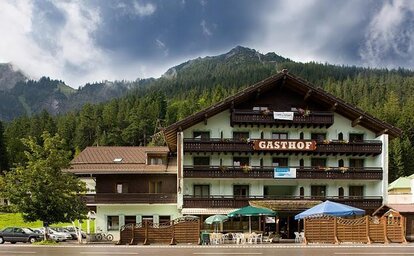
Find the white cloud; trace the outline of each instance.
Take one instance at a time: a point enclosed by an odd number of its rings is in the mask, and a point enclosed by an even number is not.
[[[397,1],[385,2],[379,12],[374,16],[369,25],[369,29],[366,36],[366,41],[360,52],[361,59],[368,65],[373,66],[390,67],[391,68],[400,66],[402,61],[412,67],[414,64],[414,25],[414,4],[410,1],[395,0]]]
[[[156,6],[150,3],[142,4],[139,2],[134,2],[133,6],[134,8],[135,14],[142,17],[143,16],[148,16],[153,14],[156,10]]]
[[[206,22],[207,21],[203,20],[202,21],[200,24],[202,28],[202,31],[205,36],[212,36],[213,33],[211,31],[208,27]]]
[[[249,37],[244,44],[253,46],[262,52],[274,52],[298,61],[316,61],[338,63],[344,64],[340,59],[348,56],[340,56],[339,49],[345,48],[345,43],[354,35],[356,30],[361,29],[360,25],[367,16],[367,12],[370,2],[366,1],[329,1],[319,0],[297,1],[282,0],[271,2],[266,6],[257,20],[255,25],[256,29],[252,31]]]
[[[169,55],[169,50],[166,46],[164,42],[163,43],[160,39],[156,39],[155,41],[157,48],[161,49],[162,50],[165,57]]]

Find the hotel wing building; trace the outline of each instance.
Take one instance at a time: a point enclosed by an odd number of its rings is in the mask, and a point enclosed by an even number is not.
[[[171,125],[164,130],[168,148],[177,158],[177,207],[182,215],[196,215],[204,218],[213,214],[225,214],[235,209],[248,205],[265,206],[278,212],[277,219],[259,218],[253,224],[256,230],[272,230],[282,233],[284,237],[293,238],[293,233],[302,227],[293,219],[294,215],[324,200],[331,200],[364,209],[370,214],[387,201],[388,173],[388,141],[400,135],[401,130],[373,117],[362,110],[283,70],[279,73],[245,89],[238,93],[208,108]],[[247,226],[243,218],[225,222],[225,228],[231,230],[239,230]]]

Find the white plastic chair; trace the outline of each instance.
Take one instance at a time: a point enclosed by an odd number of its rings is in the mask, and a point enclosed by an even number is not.
[[[295,236],[295,243],[300,243],[300,236],[299,232],[294,232]]]

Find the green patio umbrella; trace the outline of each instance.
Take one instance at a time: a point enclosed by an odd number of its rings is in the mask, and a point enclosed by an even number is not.
[[[255,207],[251,206],[247,206],[232,212],[226,215],[229,217],[233,217],[248,216],[249,218],[249,233],[251,233],[251,217],[254,216],[275,216],[276,214],[276,212],[266,208]]]
[[[221,223],[227,220],[229,218],[225,215],[224,215],[216,214],[218,215],[213,215],[205,219],[204,222],[207,224],[216,224],[216,227],[218,231],[217,223]]]

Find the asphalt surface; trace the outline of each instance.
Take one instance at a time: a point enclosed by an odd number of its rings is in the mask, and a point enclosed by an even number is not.
[[[276,255],[281,256],[300,255],[313,256],[330,255],[334,256],[349,255],[351,256],[356,255],[414,255],[414,244],[398,244],[384,245],[380,244],[368,245],[275,245],[245,245],[247,246],[233,245],[205,246],[191,245],[163,246],[165,245],[133,246],[99,245],[77,245],[73,244],[53,246],[37,246],[22,244],[11,245],[4,244],[0,246],[0,256],[21,255],[61,256],[82,255],[88,256],[95,255],[101,255],[122,256],[129,255],[152,256],[160,255],[161,256],[189,256],[240,255]]]

